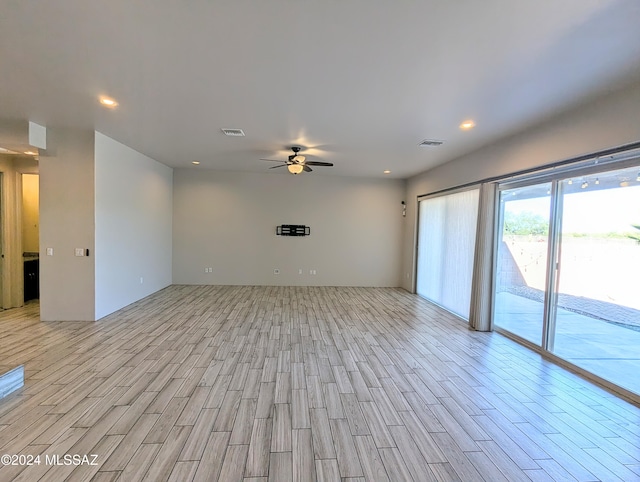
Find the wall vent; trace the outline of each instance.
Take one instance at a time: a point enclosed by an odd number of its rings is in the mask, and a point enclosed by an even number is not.
[[[221,130],[225,135],[235,137],[241,137],[245,136],[245,134],[242,129],[238,129],[222,128]]]
[[[445,141],[439,140],[429,139],[425,139],[418,145],[421,147],[434,147],[441,146],[444,142]]]

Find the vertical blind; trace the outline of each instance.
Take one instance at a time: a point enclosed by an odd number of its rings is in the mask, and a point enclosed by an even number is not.
[[[465,191],[421,200],[419,204],[419,229],[417,275],[417,293],[468,320],[470,306],[479,196],[479,188]]]

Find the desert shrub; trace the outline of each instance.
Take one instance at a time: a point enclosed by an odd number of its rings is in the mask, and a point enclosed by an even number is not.
[[[528,211],[516,213],[506,211],[504,218],[504,232],[513,235],[547,235],[549,227],[548,221],[542,216]]]

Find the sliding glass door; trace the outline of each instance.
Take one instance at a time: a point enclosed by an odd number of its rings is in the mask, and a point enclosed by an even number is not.
[[[500,208],[497,250],[496,281],[496,290],[494,300],[494,324],[538,345],[542,343],[544,312],[544,301],[546,289],[551,197],[551,182],[510,189],[500,191]]]
[[[479,190],[473,189],[460,192],[424,199],[419,202],[419,227],[417,277],[417,293],[465,319],[469,318],[469,313],[478,210]]]
[[[594,166],[560,174],[546,176],[545,182],[522,181],[501,186],[496,251],[494,303],[494,325],[536,345],[604,379],[635,393],[640,393],[640,297],[640,166],[632,164],[622,169],[608,170]]]
[[[631,168],[572,179],[562,179],[562,219],[558,255],[558,273],[555,328],[550,338],[549,349],[560,357],[634,392],[640,393],[640,377],[636,376],[640,368],[640,181],[640,168]]]

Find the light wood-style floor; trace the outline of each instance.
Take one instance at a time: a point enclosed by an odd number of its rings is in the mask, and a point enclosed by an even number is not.
[[[38,322],[36,305],[0,313],[0,368],[26,365],[26,387],[0,401],[0,454],[41,455],[41,465],[0,467],[0,480],[189,481],[393,481],[627,481],[640,480],[640,410],[499,335],[469,331],[464,323],[416,296],[398,289],[172,286],[97,322]],[[97,465],[45,465],[45,455],[97,454]]]

